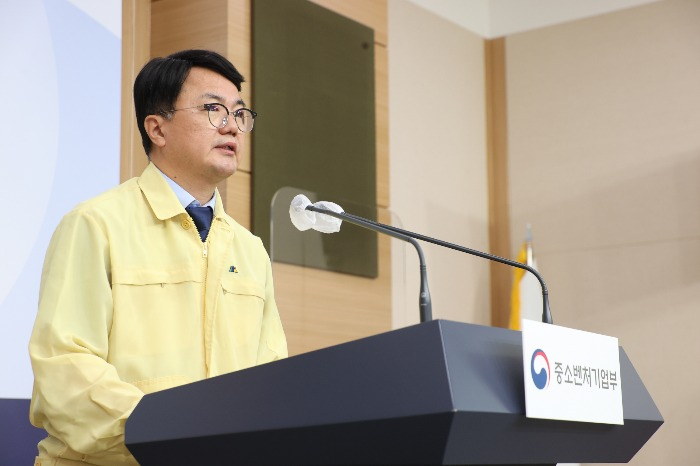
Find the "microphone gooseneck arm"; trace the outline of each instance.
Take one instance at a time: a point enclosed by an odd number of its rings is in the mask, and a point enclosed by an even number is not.
[[[307,210],[341,219],[358,226],[391,236],[410,243],[415,247],[419,257],[420,267],[420,286],[419,303],[420,319],[421,323],[432,320],[432,307],[430,294],[428,286],[426,267],[423,251],[419,244],[412,236],[401,231],[397,231],[387,225],[380,224],[376,222],[342,212],[337,212],[317,207],[313,205],[309,205],[304,208]]]
[[[552,324],[553,322],[548,297],[548,290],[545,282],[541,275],[533,268],[525,264],[498,256],[486,253],[447,242],[415,233],[391,226],[382,224],[350,214],[345,213],[346,218],[365,222],[391,230],[391,231],[417,239],[462,252],[505,264],[525,270],[533,274],[538,280],[542,289],[543,305],[542,322]]]

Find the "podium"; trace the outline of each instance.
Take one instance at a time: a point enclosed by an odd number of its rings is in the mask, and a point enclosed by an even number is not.
[[[144,396],[126,423],[126,445],[142,466],[219,465],[497,465],[522,464],[551,465],[561,462],[628,462],[663,423],[662,417],[622,347],[620,351],[620,373],[625,425],[610,425],[525,418],[521,332],[440,320],[435,320]]]

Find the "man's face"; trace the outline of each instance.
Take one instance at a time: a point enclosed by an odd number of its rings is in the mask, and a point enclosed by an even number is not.
[[[235,173],[238,166],[245,133],[241,132],[236,125],[233,115],[229,116],[227,125],[223,128],[216,128],[210,123],[207,110],[200,108],[189,108],[214,103],[223,104],[231,113],[244,105],[236,87],[232,82],[215,72],[204,68],[193,67],[183,85],[175,105],[175,109],[185,109],[171,113],[171,118],[162,122],[164,144],[159,158],[165,172],[181,185],[200,187],[213,186]]]

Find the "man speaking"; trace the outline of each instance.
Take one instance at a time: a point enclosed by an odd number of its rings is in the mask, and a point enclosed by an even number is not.
[[[62,219],[51,240],[43,269],[38,310],[29,349],[35,379],[30,414],[31,423],[46,430],[49,436],[40,442],[35,466],[137,465],[124,443],[125,422],[143,395],[287,357],[287,345],[274,297],[270,260],[260,240],[226,214],[216,185],[236,172],[246,134],[253,129],[256,113],[246,107],[240,95],[243,77],[227,59],[212,51],[189,50],[149,61],[137,76],[134,86],[135,109],[143,145],[150,162],[142,175],[76,207]]]

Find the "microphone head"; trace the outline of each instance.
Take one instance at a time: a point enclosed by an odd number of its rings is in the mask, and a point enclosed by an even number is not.
[[[331,216],[320,213],[317,214],[315,225],[312,227],[317,231],[324,233],[334,233],[340,231],[342,220]],[[316,208],[327,210],[338,213],[343,213],[344,211],[340,206],[334,203],[326,201],[319,201],[313,204]]]
[[[291,203],[289,212],[291,221],[298,230],[303,231],[313,228],[316,223],[316,217],[315,212],[307,211],[306,207],[312,204],[308,198],[302,194],[295,196]]]

